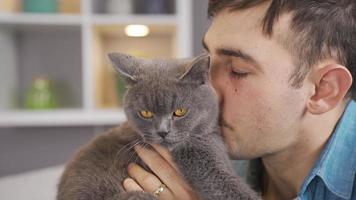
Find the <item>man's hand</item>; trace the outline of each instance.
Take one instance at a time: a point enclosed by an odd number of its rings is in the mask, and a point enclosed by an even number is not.
[[[129,164],[128,171],[130,178],[125,179],[123,185],[126,191],[144,191],[152,194],[163,184],[166,186],[163,191],[159,194],[158,198],[166,200],[193,200],[197,199],[197,196],[179,172],[168,151],[165,149],[157,145],[152,145],[156,151],[152,151],[138,146],[134,148],[140,157],[154,173],[154,174],[148,172],[138,165],[133,163]]]

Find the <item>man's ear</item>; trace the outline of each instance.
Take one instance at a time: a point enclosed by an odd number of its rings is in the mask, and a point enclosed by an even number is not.
[[[209,64],[210,60],[208,55],[206,54],[201,54],[193,60],[189,67],[184,74],[180,76],[179,80],[182,81],[188,81],[192,83],[205,84],[208,82],[209,76]]]
[[[140,72],[140,63],[139,59],[133,56],[121,53],[109,53],[108,56],[111,62],[114,67],[124,79],[127,84],[131,85],[138,82],[138,76]]]
[[[331,64],[326,66],[315,71],[316,76],[315,77],[315,89],[314,93],[310,98],[307,104],[307,109],[313,114],[321,114],[326,112],[334,108],[338,103],[342,101],[352,84],[352,76],[348,69],[341,65],[335,64]]]

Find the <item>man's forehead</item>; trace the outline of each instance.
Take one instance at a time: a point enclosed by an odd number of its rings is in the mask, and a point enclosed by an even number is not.
[[[228,49],[237,50],[245,55],[247,55],[254,61],[250,63],[258,63],[263,72],[265,68],[275,68],[277,66],[284,66],[290,68],[292,63],[290,61],[292,60],[291,51],[284,45],[286,38],[290,37],[290,34],[285,34],[288,32],[289,20],[288,15],[284,14],[281,17],[275,24],[274,34],[270,37],[266,34],[263,33],[262,22],[265,12],[265,11],[261,13],[262,8],[255,9],[251,8],[240,11],[223,11],[218,13],[214,18],[211,25],[204,38],[204,41],[211,54],[219,55],[218,49]],[[256,14],[256,10],[260,12]]]
[[[256,38],[264,37],[262,33],[261,24],[261,20],[262,14],[260,17],[255,15],[251,12],[247,10],[239,11],[230,11],[225,9],[217,14],[214,18],[211,25],[205,35],[203,39],[203,44],[206,44],[206,47],[210,48],[210,46],[216,49],[223,48],[233,48],[237,47],[241,49],[242,48],[247,48],[246,44],[251,45],[251,43],[256,42]]]
[[[217,15],[213,18],[212,25],[213,30],[214,28],[215,27],[220,29],[215,31],[218,31],[223,32],[228,31],[228,32],[241,30],[246,31],[253,31],[261,27],[261,21],[262,23],[263,16],[259,14],[255,14],[250,10],[234,11],[224,10]]]
[[[253,45],[253,43],[257,43],[261,40],[275,40],[277,44],[285,48],[286,47],[286,43],[292,35],[292,31],[290,29],[290,22],[292,17],[292,13],[283,13],[275,22],[273,27],[273,31],[272,35],[268,35],[263,32],[263,21],[264,17],[269,5],[267,4],[262,4],[248,9],[240,10],[230,10],[226,9],[221,11],[213,18],[212,23],[206,34],[203,38],[206,44],[211,45],[215,47],[222,46],[228,46],[233,44],[238,45],[242,48],[244,48],[243,44]],[[215,42],[218,44],[210,44]]]

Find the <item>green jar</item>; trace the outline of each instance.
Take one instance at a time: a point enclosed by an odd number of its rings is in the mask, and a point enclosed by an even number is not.
[[[50,13],[57,12],[58,10],[58,0],[23,0],[23,11],[26,12],[31,12],[46,13]]]
[[[26,99],[26,108],[29,109],[36,109],[34,110],[43,109],[50,109],[57,108],[57,102],[54,93],[50,84],[49,80],[45,78],[36,78],[33,82],[30,89],[27,94]]]

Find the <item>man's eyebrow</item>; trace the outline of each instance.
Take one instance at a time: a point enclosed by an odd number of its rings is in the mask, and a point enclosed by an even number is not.
[[[232,56],[233,57],[239,58],[245,61],[246,62],[250,63],[257,69],[263,72],[261,65],[251,56],[246,53],[245,53],[242,51],[237,49],[225,48],[218,48],[216,51],[218,55]]]
[[[259,70],[263,70],[262,69],[259,63],[251,56],[244,52],[240,50],[226,47],[227,48],[221,47],[217,49],[216,52],[219,55],[230,56],[240,58],[246,61],[247,62],[251,63],[256,66]],[[206,51],[210,53],[210,51],[205,41],[205,37],[203,37],[202,40],[202,45]]]
[[[240,58],[248,62],[253,63],[257,65],[258,65],[258,63],[254,58],[240,50],[236,49],[229,48],[225,48],[221,47],[223,48],[218,48],[216,51],[218,55],[230,56]]]

